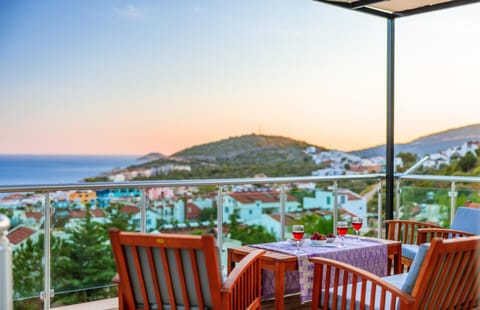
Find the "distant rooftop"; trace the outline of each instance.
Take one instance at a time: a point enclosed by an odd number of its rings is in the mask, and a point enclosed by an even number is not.
[[[8,233],[7,238],[8,238],[10,243],[14,245],[16,245],[20,243],[28,238],[35,233],[35,230],[25,227],[22,226]]]

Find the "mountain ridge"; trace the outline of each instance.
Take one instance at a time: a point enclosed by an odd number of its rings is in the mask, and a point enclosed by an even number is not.
[[[231,137],[186,148],[171,155],[167,156],[153,152],[143,156],[137,160],[141,162],[146,163],[161,160],[198,160],[211,161],[231,159],[246,153],[254,153],[258,151],[272,149],[282,147],[296,147],[304,149],[309,146],[313,146],[320,150],[328,150],[327,148],[303,141],[277,135],[267,135],[247,134],[245,135]],[[480,141],[480,123],[445,130],[438,132],[422,136],[406,143],[395,143],[395,155],[401,152],[409,152],[422,156],[433,153],[443,151],[449,148],[461,145],[466,142],[475,141]],[[351,151],[336,150],[361,157],[385,156],[386,144]]]
[[[395,155],[401,152],[407,152],[416,154],[419,156],[430,154],[443,151],[449,148],[458,146],[464,143],[472,141],[480,141],[480,124],[474,124],[450,129],[422,136],[406,143],[395,143]],[[349,152],[351,154],[362,157],[367,157],[384,156],[385,154],[386,145],[385,144],[372,147]]]

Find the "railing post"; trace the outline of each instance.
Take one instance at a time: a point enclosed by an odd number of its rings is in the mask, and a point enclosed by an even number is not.
[[[146,216],[146,189],[142,187],[141,192],[140,211],[141,211],[140,216],[141,216],[140,221],[140,231],[143,233],[147,232],[146,231],[146,223],[147,221]]]
[[[283,184],[282,184],[280,188],[280,240],[283,241],[285,240],[285,197],[285,188]]]
[[[449,193],[450,199],[450,226],[453,222],[453,221],[456,211],[456,200],[457,194],[456,189],[456,185],[454,181],[452,181],[451,184],[451,189]]]
[[[222,252],[223,248],[223,198],[222,186],[218,186],[217,203],[217,241],[218,247]]]
[[[378,239],[382,237],[381,232],[382,226],[383,228],[382,217],[382,182],[380,179],[377,192],[378,194],[378,208],[377,206],[378,212],[378,226],[377,231],[378,229],[377,235]]]
[[[396,196],[396,213],[395,217],[396,219],[400,219],[400,213],[401,195],[400,180],[397,180],[396,184],[396,188],[395,192]]]
[[[6,236],[10,226],[10,222],[8,218],[4,215],[0,213],[0,274],[2,275],[0,278],[0,309],[11,310],[13,309],[13,290],[12,267],[12,255],[11,250],[9,247],[9,241]]]
[[[336,232],[337,230],[337,222],[338,204],[338,184],[336,180],[333,185],[333,199],[334,203],[333,210],[333,231]]]
[[[40,299],[42,299],[44,303],[44,310],[50,310],[50,299],[54,296],[54,292],[51,289],[51,251],[50,228],[50,221],[51,213],[50,196],[48,192],[45,196],[45,207],[44,232],[44,286],[44,291],[40,293]]]

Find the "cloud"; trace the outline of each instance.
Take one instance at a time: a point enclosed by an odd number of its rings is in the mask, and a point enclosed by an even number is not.
[[[121,8],[114,8],[115,13],[120,16],[132,18],[141,18],[145,16],[147,11],[147,9],[146,8],[142,8],[136,7],[132,5],[128,5],[128,6]]]
[[[193,9],[193,13],[198,14],[204,13],[206,10],[205,8],[199,7],[194,7]]]

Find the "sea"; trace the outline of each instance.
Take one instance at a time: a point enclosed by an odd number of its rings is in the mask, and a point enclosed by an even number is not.
[[[124,168],[135,163],[135,160],[141,156],[137,155],[12,155],[0,154],[0,186],[5,185],[35,185],[60,184],[82,182],[83,179],[97,176],[104,172],[108,172],[117,168]]]

